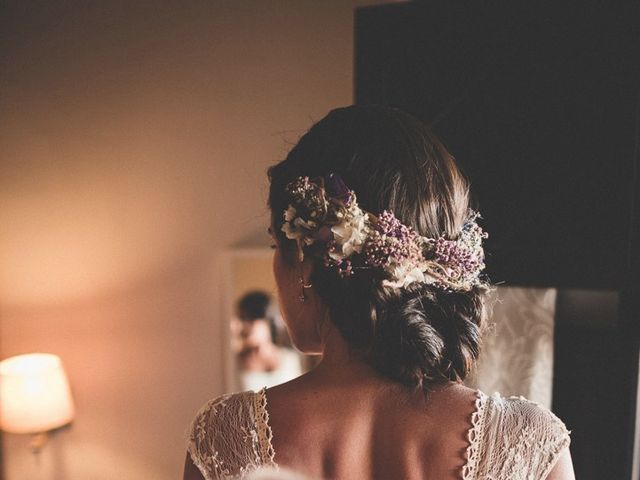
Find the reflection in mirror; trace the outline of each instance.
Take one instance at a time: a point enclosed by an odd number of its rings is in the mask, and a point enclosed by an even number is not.
[[[280,313],[277,303],[271,295],[265,291],[259,290],[254,290],[243,294],[236,302],[236,314],[231,320],[231,332],[232,350],[236,365],[237,374],[240,378],[240,385],[243,390],[258,390],[263,387],[271,387],[285,382],[297,377],[302,373],[300,356],[294,352]]]
[[[228,338],[226,391],[228,392],[250,390],[257,390],[283,383],[297,377],[311,368],[317,363],[320,357],[304,355],[294,348],[290,339],[277,302],[277,290],[272,271],[272,250],[267,248],[238,249],[228,252],[226,256],[225,303],[226,317],[230,320],[225,332]]]

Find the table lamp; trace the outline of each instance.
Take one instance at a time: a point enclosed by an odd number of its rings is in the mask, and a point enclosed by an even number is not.
[[[47,441],[47,432],[66,425],[72,421],[74,416],[74,407],[68,381],[60,358],[56,355],[41,353],[31,353],[8,358],[0,362],[0,428],[6,432],[33,435],[31,447],[37,453]]]

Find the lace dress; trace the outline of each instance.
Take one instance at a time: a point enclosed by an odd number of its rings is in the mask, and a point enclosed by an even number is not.
[[[523,397],[503,397],[497,392],[490,396],[477,389],[477,398],[468,435],[467,461],[461,472],[461,480],[544,480],[555,464],[561,452],[570,442],[569,432],[562,421],[544,407]],[[196,415],[188,434],[188,450],[192,460],[206,480],[240,478],[262,467],[276,467],[265,390],[252,391],[226,395],[208,402]]]

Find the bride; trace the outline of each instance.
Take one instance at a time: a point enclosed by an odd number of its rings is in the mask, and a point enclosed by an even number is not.
[[[545,408],[522,397],[504,397],[465,387],[462,383],[479,356],[489,282],[484,276],[483,231],[478,223],[479,215],[469,208],[469,187],[450,153],[419,120],[396,109],[377,106],[355,106],[333,110],[306,133],[283,161],[269,169],[271,222],[270,230],[275,250],[273,264],[281,308],[293,341],[301,352],[323,355],[318,367],[293,381],[271,388],[226,395],[208,402],[197,415],[190,429],[184,479],[242,478],[268,467],[299,473],[302,478],[327,479],[499,479],[575,479],[569,450],[570,436],[562,421]]]

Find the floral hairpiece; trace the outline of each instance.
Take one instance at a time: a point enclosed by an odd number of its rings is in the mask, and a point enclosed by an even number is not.
[[[300,260],[304,260],[304,247],[319,244],[325,266],[336,269],[341,277],[351,276],[356,268],[380,268],[384,273],[383,286],[398,289],[416,283],[432,284],[446,290],[469,291],[473,286],[483,284],[479,274],[485,268],[482,241],[488,236],[475,221],[480,215],[471,209],[456,240],[448,240],[443,237],[431,238],[420,236],[416,231],[400,222],[392,212],[384,211],[378,216],[362,210],[357,203],[355,193],[347,187],[337,174],[312,179],[305,176],[299,177],[288,185],[286,190],[293,200],[284,213],[284,221],[282,229],[288,239],[296,240]]]

